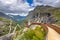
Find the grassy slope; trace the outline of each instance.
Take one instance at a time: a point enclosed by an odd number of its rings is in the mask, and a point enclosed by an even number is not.
[[[43,30],[42,29],[40,26],[37,26],[34,30],[30,28],[26,31],[24,32],[21,33],[23,34],[18,34],[16,38],[13,40],[44,40],[45,35],[45,31]]]
[[[9,32],[10,29],[9,26],[12,28],[13,31],[13,29],[17,24],[13,21],[5,18],[0,17],[0,24],[2,23],[2,25],[0,25],[0,36],[7,34]],[[3,23],[2,22],[3,22]],[[12,32],[12,31],[11,31]]]

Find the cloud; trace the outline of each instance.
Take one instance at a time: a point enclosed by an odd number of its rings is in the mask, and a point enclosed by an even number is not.
[[[0,0],[0,11],[6,13],[11,13],[9,14],[13,13],[16,14],[14,13],[19,14],[25,13],[23,14],[28,14],[28,10],[29,11],[33,9],[30,5],[29,7],[29,3],[25,0]]]
[[[30,6],[29,4],[31,3],[27,2],[27,0],[0,0],[0,12],[2,12],[11,14],[18,15],[16,14],[20,15],[24,15],[23,16],[27,15],[29,11],[33,10],[37,5],[49,5],[53,6],[60,7],[60,0],[33,0],[33,2]]]
[[[7,5],[8,4],[12,4],[16,2],[16,0],[0,0],[3,4]]]
[[[33,4],[34,6],[41,5],[42,5],[42,0],[33,0]]]
[[[26,13],[14,13],[16,14],[12,13],[6,13],[6,15],[13,15],[18,16],[16,15],[23,16],[27,16],[28,14],[29,13],[24,14]]]
[[[49,6],[59,7],[60,6],[60,0],[32,0],[34,1],[33,4],[34,6],[41,5],[51,5]],[[59,5],[59,6],[58,6],[58,5]]]
[[[58,0],[56,1],[54,6],[59,7],[60,7],[60,0]]]

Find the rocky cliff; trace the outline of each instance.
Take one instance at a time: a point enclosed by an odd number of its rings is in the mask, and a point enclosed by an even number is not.
[[[45,6],[41,5],[42,6],[37,6],[34,10],[30,11],[26,19],[27,19],[29,23],[29,21],[32,22],[36,22],[45,23],[49,23],[49,24],[53,23],[58,22],[58,21],[60,18],[59,19],[60,15],[59,17],[60,13],[60,8],[53,7],[49,6]]]

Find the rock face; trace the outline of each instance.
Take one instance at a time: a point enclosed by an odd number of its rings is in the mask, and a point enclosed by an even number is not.
[[[53,17],[52,17],[51,13],[34,13],[36,14],[32,14],[28,19],[28,24],[32,23],[33,22],[44,23],[49,24],[47,23],[51,24],[56,22],[56,19]]]
[[[53,10],[54,9],[54,7],[50,7],[50,6],[38,6],[35,9],[29,12],[29,13],[26,19],[28,20],[28,24],[30,24],[31,22],[47,23],[47,24],[49,23],[49,24],[55,23],[57,21],[57,19],[53,17],[53,15],[52,14],[54,14],[51,10]],[[49,11],[50,10],[50,11]],[[51,12],[50,12],[51,11]]]

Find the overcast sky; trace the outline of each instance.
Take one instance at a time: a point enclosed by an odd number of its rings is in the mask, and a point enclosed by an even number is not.
[[[48,5],[58,7],[60,7],[60,0],[0,0],[0,12],[3,12],[8,15],[9,14],[13,15],[17,15],[26,16],[27,15],[29,11],[33,10],[37,5]]]

